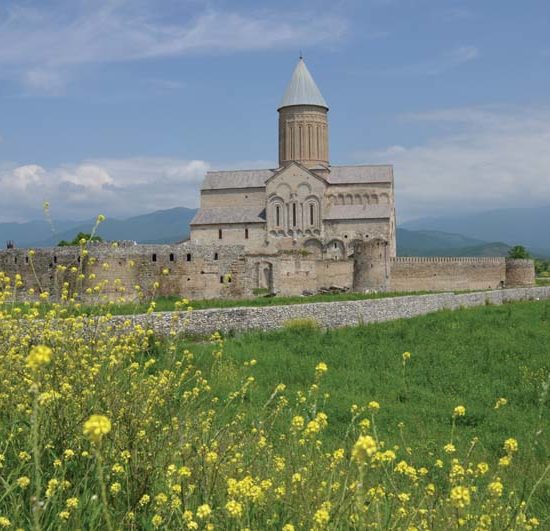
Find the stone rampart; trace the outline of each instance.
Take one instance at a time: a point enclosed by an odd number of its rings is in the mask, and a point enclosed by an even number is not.
[[[473,258],[467,257],[397,257],[390,260],[391,277],[390,286],[391,291],[435,291],[458,290],[493,289],[504,287],[506,283],[506,259],[499,257]]]
[[[253,330],[262,330],[266,331],[280,329],[291,319],[312,319],[323,328],[336,328],[413,317],[443,310],[450,310],[519,301],[550,299],[550,287],[536,287],[534,288],[518,288],[460,294],[444,293],[415,296],[392,297],[366,300],[256,307],[201,310],[193,311],[190,317],[187,313],[162,312],[145,315],[115,317],[114,319],[123,321],[128,319],[152,329],[157,333],[163,335],[168,333],[173,326],[176,332],[198,335],[208,335],[218,331],[223,333],[242,332]]]

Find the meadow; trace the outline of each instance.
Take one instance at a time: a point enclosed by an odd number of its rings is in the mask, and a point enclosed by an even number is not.
[[[548,407],[550,304],[544,301],[439,313],[420,318],[332,331],[320,331],[309,321],[292,322],[282,331],[194,341],[175,334],[159,339],[146,329],[127,322],[114,326],[105,310],[94,316],[72,315],[65,306],[49,303],[46,312],[38,305],[24,310],[10,303],[10,280],[4,277],[0,324],[0,482],[0,528],[13,529],[314,529],[466,529],[485,530],[549,528],[550,510]]]

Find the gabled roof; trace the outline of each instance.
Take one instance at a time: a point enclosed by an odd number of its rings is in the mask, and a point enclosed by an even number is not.
[[[322,173],[316,173],[315,169],[310,169],[294,161],[292,163],[333,185],[363,183],[393,183],[393,166],[389,165],[334,166],[330,166],[328,174],[324,168]],[[227,189],[256,188],[264,188],[270,178],[285,170],[288,166],[277,169],[265,169],[222,171],[212,171],[207,173],[201,187],[201,191]]]
[[[326,183],[326,179],[311,169],[308,168],[299,162],[297,161],[291,161],[290,163],[278,169],[273,171],[273,174],[266,180],[265,184],[272,179],[285,172],[289,168],[294,165],[306,173],[325,183]]]
[[[237,188],[263,188],[267,179],[275,173],[275,170],[265,169],[255,169],[253,170],[215,171],[207,172],[200,190],[230,189]]]
[[[195,215],[190,224],[193,225],[227,224],[248,223],[265,223],[265,208],[261,207],[239,207],[201,208]]]
[[[391,209],[389,205],[334,205],[329,207],[323,216],[324,220],[352,220],[360,219],[364,220],[369,219],[383,219],[391,217]]]
[[[331,166],[327,181],[328,180],[329,184],[343,184],[366,183],[393,183],[393,165],[359,165],[357,166]]]
[[[279,107],[279,109],[284,107],[298,105],[314,105],[323,107],[328,109],[328,106],[305,64],[304,60],[300,57]]]

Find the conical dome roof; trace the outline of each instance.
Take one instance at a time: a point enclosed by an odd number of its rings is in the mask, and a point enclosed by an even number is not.
[[[280,105],[279,109],[284,107],[298,105],[314,105],[323,107],[328,109],[328,106],[305,64],[304,60],[301,56],[295,68],[291,79],[288,85]]]

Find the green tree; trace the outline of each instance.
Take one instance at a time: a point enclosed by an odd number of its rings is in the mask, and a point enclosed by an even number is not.
[[[80,240],[84,239],[88,241],[102,242],[104,240],[99,236],[92,236],[88,233],[79,232],[72,241],[61,240],[57,245],[60,246],[76,246],[80,245]]]
[[[525,247],[521,245],[514,245],[510,250],[508,254],[509,259],[510,258],[517,259],[525,259],[530,258],[530,254],[529,253]]]

